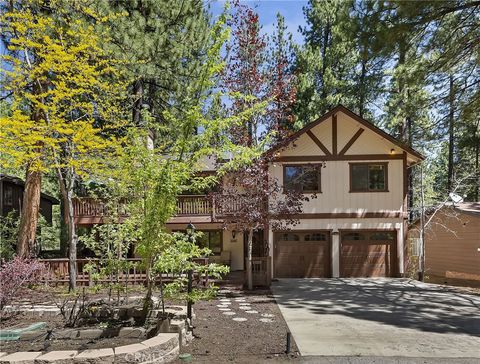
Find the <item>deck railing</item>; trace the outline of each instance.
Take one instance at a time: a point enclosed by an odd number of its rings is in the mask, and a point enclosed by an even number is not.
[[[106,218],[111,217],[116,214],[120,221],[129,215],[126,209],[126,204],[121,202],[114,205],[107,204],[106,200],[86,197],[73,198],[73,206],[74,216],[78,223],[99,223],[104,222],[103,219]],[[112,209],[116,209],[116,213],[112,214]]]
[[[217,218],[221,219],[222,216],[232,215],[241,210],[242,204],[241,200],[238,195],[180,195],[177,199],[177,212],[176,216],[210,216],[212,220]],[[78,225],[89,224],[106,223],[105,219],[113,216],[112,209],[116,208],[116,215],[120,221],[128,216],[128,212],[124,203],[120,203],[115,206],[108,204],[105,200],[86,197],[82,197],[73,199],[73,204],[74,216]]]
[[[213,211],[212,206],[212,200],[209,196],[205,195],[179,195],[177,201],[177,215],[206,215],[204,216],[212,215]]]

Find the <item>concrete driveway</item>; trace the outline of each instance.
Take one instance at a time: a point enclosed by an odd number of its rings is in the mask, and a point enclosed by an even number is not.
[[[480,358],[480,296],[460,293],[454,289],[405,279],[338,279],[282,279],[272,284],[272,290],[283,315],[302,355],[436,358]]]

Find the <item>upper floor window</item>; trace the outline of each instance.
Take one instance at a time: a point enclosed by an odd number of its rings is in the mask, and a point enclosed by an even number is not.
[[[350,163],[350,192],[384,192],[388,191],[388,163]]]
[[[284,165],[284,186],[285,190],[290,191],[300,191],[306,193],[312,193],[321,192],[321,165],[317,164],[309,164],[305,165]]]

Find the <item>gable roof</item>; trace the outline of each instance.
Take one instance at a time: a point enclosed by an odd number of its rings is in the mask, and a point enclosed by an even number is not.
[[[20,186],[24,189],[25,183],[22,179],[21,179],[17,177],[3,174],[0,174],[0,181],[3,181],[11,183]],[[54,197],[42,192],[41,193],[41,198],[50,201],[52,204],[57,205],[59,204],[59,200]]]
[[[273,153],[284,147],[285,147],[293,141],[299,138],[302,134],[306,133],[316,126],[327,120],[338,112],[342,112],[367,128],[378,134],[385,139],[396,145],[405,151],[421,160],[425,160],[425,157],[415,150],[391,135],[376,126],[371,122],[361,117],[341,104],[340,104],[321,116],[290,136],[275,145],[265,153]]]

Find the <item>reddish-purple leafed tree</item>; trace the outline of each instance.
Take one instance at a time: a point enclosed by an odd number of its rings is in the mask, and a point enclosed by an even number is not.
[[[308,197],[297,191],[284,191],[276,179],[269,175],[268,170],[270,160],[265,157],[256,161],[249,166],[237,170],[226,176],[225,182],[222,190],[214,195],[216,208],[224,221],[224,225],[232,230],[242,231],[246,235],[248,243],[247,262],[247,279],[248,289],[253,289],[252,270],[252,258],[253,236],[255,231],[265,229],[282,230],[298,222],[294,215],[302,212],[303,201],[308,201]]]

